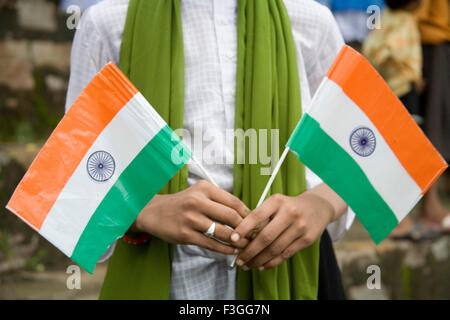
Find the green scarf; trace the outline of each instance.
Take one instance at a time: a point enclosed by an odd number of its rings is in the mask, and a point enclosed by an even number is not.
[[[295,48],[289,18],[282,0],[238,0],[238,50],[236,88],[235,128],[250,129],[279,129],[280,153],[302,114],[299,78]],[[130,0],[120,55],[120,67],[151,104],[173,129],[182,128],[184,111],[184,60],[180,0]],[[157,238],[152,238],[148,245],[130,245],[120,240],[110,261],[100,298],[105,299],[167,299],[169,295],[171,272],[171,245]],[[238,299],[317,299],[319,248],[317,241],[274,269],[261,272],[254,270],[246,272],[238,268]],[[260,171],[264,164],[248,164],[249,146],[245,146],[246,164],[234,164],[234,192],[250,209],[255,207],[269,178]],[[274,182],[270,192],[294,196],[306,190],[304,166],[290,153]],[[187,187],[187,169],[185,166],[159,193],[175,193]],[[267,139],[270,146],[270,132]],[[243,147],[235,144],[236,149]]]

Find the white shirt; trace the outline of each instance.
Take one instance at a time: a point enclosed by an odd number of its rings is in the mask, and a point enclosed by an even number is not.
[[[185,62],[185,88],[184,129],[190,131],[193,140],[200,135],[203,137],[203,146],[194,145],[193,152],[220,187],[231,192],[233,185],[233,163],[213,163],[206,150],[212,143],[223,159],[234,159],[234,145],[225,138],[225,131],[234,129],[235,85],[237,45],[237,0],[181,0],[181,9]],[[121,42],[129,0],[105,0],[90,8],[84,13],[74,39],[71,57],[71,72],[66,104],[67,111],[81,91],[97,72],[110,60],[118,65]],[[291,22],[296,49],[303,109],[307,110],[313,94],[344,43],[332,14],[327,8],[311,0],[284,0]],[[227,257],[195,246],[176,245],[173,259],[170,298],[175,299],[234,299],[236,295],[236,269],[228,267]],[[350,208],[341,218],[327,226],[333,241],[339,240],[352,223],[355,216]],[[188,164],[188,186],[203,178],[198,168],[193,164]],[[323,181],[306,168],[306,180],[308,189],[315,187]],[[105,256],[108,257],[114,249],[112,245]]]

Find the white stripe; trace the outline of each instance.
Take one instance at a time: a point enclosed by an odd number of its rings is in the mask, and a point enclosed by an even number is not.
[[[116,115],[100,134],[83,158],[57,199],[46,218],[40,230],[41,234],[65,254],[71,256],[81,234],[98,206],[123,171],[143,148],[166,124],[163,120],[140,93],[137,93]],[[97,182],[90,177],[87,171],[87,161],[90,155],[99,150],[107,151],[115,160],[115,170],[113,176],[105,182]],[[60,161],[64,161],[63,154]]]
[[[415,182],[401,164],[380,133],[363,111],[349,98],[337,84],[325,77],[314,98],[308,114],[318,122],[323,130],[345,150],[357,163],[365,173],[372,185],[395,214],[400,222],[413,208],[422,195],[420,187]],[[364,157],[354,152],[350,144],[351,133],[358,127],[367,127],[372,130],[376,138],[376,146],[374,151],[370,156]]]

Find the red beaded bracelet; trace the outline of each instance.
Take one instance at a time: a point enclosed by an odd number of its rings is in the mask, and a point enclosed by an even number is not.
[[[139,237],[135,238],[132,238],[126,235],[125,233],[122,238],[126,243],[136,245],[144,244],[148,242],[150,240],[151,236],[151,235],[146,233],[142,233]]]

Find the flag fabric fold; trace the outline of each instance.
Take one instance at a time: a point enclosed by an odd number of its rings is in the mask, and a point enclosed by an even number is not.
[[[191,152],[133,85],[113,63],[108,63],[89,83],[65,115],[42,148],[16,189],[6,207],[91,274],[98,259],[107,249],[110,244],[125,233],[143,208],[151,199],[192,156]]]
[[[364,57],[348,46],[344,46],[319,87],[312,101],[309,111],[305,113],[287,143],[287,147],[297,155],[300,160],[327,183],[352,209],[370,234],[375,243],[380,243],[413,208],[429,188],[448,166],[411,117],[406,109],[381,77]]]

